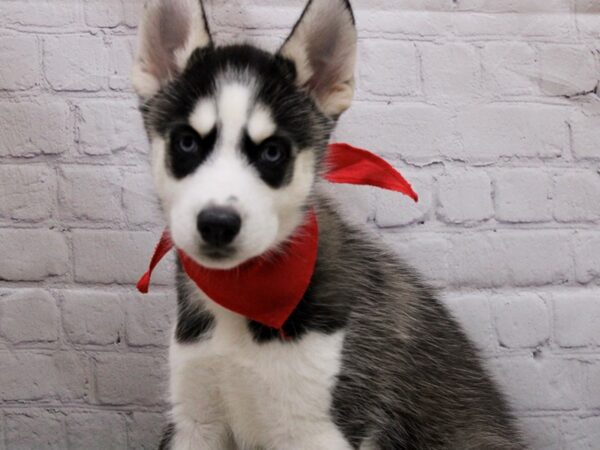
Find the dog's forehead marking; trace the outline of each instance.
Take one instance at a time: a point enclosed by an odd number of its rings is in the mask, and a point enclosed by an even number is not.
[[[252,87],[234,82],[221,85],[218,94],[218,112],[219,120],[222,126],[222,141],[225,146],[230,147],[235,147],[241,136],[241,132],[247,124],[249,112],[254,95]]]
[[[272,117],[270,110],[265,106],[261,104],[257,104],[250,116],[247,127],[248,133],[253,142],[258,143],[262,142],[274,134],[276,130],[276,125]]]
[[[249,137],[256,143],[260,143],[274,134],[277,128],[270,109],[262,103],[255,103],[255,94],[251,84],[244,84],[237,82],[222,83],[215,95],[215,98],[205,97],[198,101],[189,118],[190,125],[202,136],[208,135],[219,122],[222,145],[228,148],[235,148],[240,142],[243,130],[247,130]]]
[[[206,98],[200,100],[197,104],[189,118],[190,125],[202,136],[208,135],[214,128],[217,122],[217,109],[214,100]]]

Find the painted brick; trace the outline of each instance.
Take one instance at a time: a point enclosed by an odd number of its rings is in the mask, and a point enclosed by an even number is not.
[[[581,221],[591,221],[600,219],[600,202],[597,201],[600,196],[600,174],[595,172],[586,172],[572,171],[556,176],[555,181],[554,210],[554,215],[557,220],[562,222]]]
[[[108,74],[108,50],[100,37],[68,35],[70,36],[52,36],[44,39],[44,64],[46,77],[52,88],[58,91],[98,91],[106,86]]]
[[[527,104],[493,104],[482,106],[475,106],[466,108],[458,114],[457,121],[463,144],[458,154],[449,156],[472,162],[494,162],[503,157],[551,158],[559,156],[569,147],[569,136],[566,122],[567,112],[556,106],[551,106]]]
[[[600,9],[598,3],[594,0],[575,0],[577,30],[582,37],[587,38],[596,39],[600,38]]]
[[[560,419],[559,417],[528,417],[519,419],[519,424],[524,436],[525,441],[532,450],[563,450],[561,443],[562,437]]]
[[[584,375],[582,363],[575,359],[567,359],[549,358],[542,355],[536,359],[532,356],[518,356],[494,359],[490,362],[493,374],[506,392],[511,403],[516,410],[534,410],[538,409],[573,410],[578,408],[582,404],[585,393],[583,386]]]
[[[495,287],[504,285],[525,286],[536,286],[572,280],[572,257],[570,259],[569,236],[546,231],[522,231],[518,232],[481,233],[458,235],[450,239],[451,250],[448,257],[449,275],[449,282],[455,286],[471,285],[479,287]]]
[[[600,122],[600,113],[594,106],[591,110],[583,109],[574,114],[570,121],[572,136],[573,153],[577,159],[589,159],[600,160],[600,128],[598,125]]]
[[[477,94],[481,92],[481,66],[479,53],[474,46],[464,43],[447,43],[442,45],[436,44],[423,44],[419,45],[423,67],[423,75],[426,80],[425,91],[428,97],[438,100],[447,97],[463,97]]]
[[[569,41],[576,35],[575,24],[569,14],[546,13],[542,14],[527,13],[521,12],[522,6],[514,8],[511,12],[500,14],[490,14],[479,12],[475,12],[467,14],[454,14],[450,16],[454,32],[459,36],[470,37],[488,38],[494,36],[501,36],[505,39],[508,35],[512,40],[517,36],[522,36],[529,39],[536,40]]]
[[[64,292],[62,305],[64,329],[67,337],[72,343],[79,344],[108,345],[118,343],[123,332],[123,313],[120,298],[115,294],[92,291],[79,290]]]
[[[176,303],[172,295],[162,294],[136,295],[127,295],[123,300],[126,311],[126,323],[127,343],[131,346],[159,346],[163,347],[169,344],[171,331],[175,321],[176,309]]]
[[[489,219],[493,217],[494,211],[493,212],[491,181],[486,172],[470,172],[466,171],[442,175],[438,180],[438,188],[439,204],[438,217],[446,223],[461,224],[472,224]]]
[[[0,89],[17,90],[29,89],[40,84],[41,78],[41,74],[37,43],[35,36],[4,36],[0,42]],[[13,64],[17,59],[20,64]]]
[[[536,51],[530,44],[521,42],[491,42],[485,44],[481,50],[482,54],[483,77],[484,89],[500,95],[534,95],[540,92],[536,81],[540,78],[536,62]]]
[[[127,438],[125,418],[121,413],[114,412],[95,411],[91,412],[73,412],[69,414],[66,419],[66,427],[68,443],[69,448],[78,449],[120,449],[127,448]]]
[[[395,227],[425,222],[429,219],[432,208],[433,201],[432,194],[434,190],[434,185],[432,177],[428,175],[413,175],[409,172],[403,170],[402,173],[411,184],[419,196],[419,202],[415,203],[413,200],[406,196],[400,195],[398,193],[381,190],[376,192],[375,213],[375,222],[377,226],[382,228]]]
[[[357,24],[359,31],[359,36],[363,36],[369,33],[399,35],[406,35],[418,37],[426,37],[443,36],[450,32],[451,24],[447,14],[438,12],[433,14],[425,9],[423,2],[415,8],[400,8],[394,5],[388,10],[372,8],[372,5],[366,5],[360,12],[360,20]]]
[[[50,218],[55,205],[56,191],[56,177],[54,172],[51,168],[41,165],[26,166],[22,165],[2,165],[0,169],[0,197],[2,201],[0,205],[0,217],[19,220],[34,221],[40,221]]]
[[[92,156],[106,155],[123,151],[144,151],[147,147],[145,133],[140,113],[132,101],[108,101],[102,100],[85,102],[79,104],[80,117],[77,125],[80,147],[84,154]]]
[[[133,92],[133,89],[130,77],[133,64],[135,51],[137,47],[137,39],[133,37],[114,37],[111,41],[109,52],[109,87],[114,90]]]
[[[495,196],[494,200],[497,220],[512,223],[546,222],[552,220],[553,216],[552,201],[552,183],[549,174],[533,169],[513,169],[500,171],[494,175],[494,190]]]
[[[587,416],[589,417],[568,417],[562,420],[563,440],[565,445],[564,449],[575,450],[593,450],[597,448],[600,441],[600,417]]]
[[[3,2],[3,6],[2,15],[0,15],[0,23],[27,27],[31,26],[47,28],[52,27],[62,27],[71,25],[75,22],[77,14],[77,8],[73,7],[72,3],[63,1],[49,0],[8,0]]]
[[[581,347],[593,345],[600,345],[600,327],[597,326],[600,322],[600,290],[592,290],[588,291],[583,291],[560,293],[553,294],[554,313],[555,321],[554,327],[555,339],[560,346],[567,347]]]
[[[21,229],[17,230],[1,229],[0,234],[0,252],[3,256],[0,260],[0,279],[16,281],[40,281],[52,276],[58,276],[66,274],[70,268],[69,257],[69,251],[65,236],[58,232],[47,230],[29,230]]]
[[[600,378],[600,361],[596,359],[592,361],[586,361],[584,368],[585,384],[584,382],[585,390],[585,400],[584,404],[591,409],[596,409],[600,408],[600,383],[597,382]]]
[[[133,412],[128,423],[128,448],[143,450],[155,450],[161,439],[163,430],[166,425],[166,419],[162,414],[138,412]]]
[[[6,436],[5,429],[5,419],[4,415],[1,411],[0,414],[0,450],[6,450],[6,443],[5,434]]]
[[[489,301],[485,294],[472,294],[464,295],[457,294],[451,295],[445,295],[445,303],[453,315],[459,322],[475,346],[486,354],[493,354],[496,347],[496,342],[490,309]]]
[[[448,256],[450,252],[450,248],[449,241],[442,236],[425,234],[427,235],[416,234],[416,235],[403,236],[399,238],[393,235],[384,235],[385,240],[398,255],[421,273],[427,281],[439,286],[444,286],[447,282],[449,269]]]
[[[160,405],[164,403],[165,389],[165,358],[152,355],[132,354],[118,354],[104,353],[96,356],[95,368],[96,378],[96,398],[101,404],[118,405]]]
[[[122,190],[123,206],[127,221],[131,225],[135,225],[139,226],[151,224],[164,224],[165,220],[161,211],[157,195],[155,192],[149,166],[146,171],[141,173],[129,172],[125,172]]]
[[[536,295],[528,294],[504,296],[492,300],[492,309],[500,346],[511,348],[536,347],[542,345],[550,339],[550,320],[547,306],[543,299]]]
[[[285,35],[288,34],[296,19],[298,19],[298,11],[303,6],[290,7],[289,3],[276,2],[267,4],[255,2],[251,4],[244,2],[235,1],[217,5],[207,5],[207,14],[210,18],[212,24],[217,25],[219,29],[223,26],[232,27],[241,31],[250,24],[259,29],[272,31],[273,28],[285,28],[281,33]]]
[[[143,1],[139,0],[86,0],[84,4],[84,11],[86,24],[93,27],[112,28],[122,25],[133,27],[137,26],[143,6]]]
[[[574,46],[554,45],[540,47],[539,55],[541,74],[541,89],[546,93],[552,95],[572,95],[589,91],[595,89],[598,84],[598,68],[594,58],[592,49],[585,46]]]
[[[51,411],[30,410],[32,411],[13,412],[6,415],[6,438],[7,448],[14,449],[63,449],[67,448],[67,444],[63,424],[63,414]]]
[[[569,244],[569,235],[565,233],[559,233],[539,230],[541,231],[511,233],[496,236],[496,248],[498,248],[507,267],[506,271],[510,278],[512,284],[516,286],[536,286],[551,283],[562,283],[573,280],[571,250]]]
[[[50,354],[35,353],[27,351],[20,351],[11,353],[1,352],[0,357],[0,400],[9,401],[59,400],[65,402],[86,399],[89,380],[87,364],[81,355],[71,352],[63,351]]]
[[[410,162],[428,162],[441,160],[442,155],[455,153],[459,151],[460,146],[454,133],[454,125],[449,113],[440,108],[423,104],[391,104],[387,105],[377,104],[356,105],[347,112],[341,119],[335,135],[339,140],[350,142],[360,147],[366,148],[381,155],[390,155],[394,157],[400,157]],[[364,117],[373,117],[374,121],[366,121]]]
[[[448,253],[448,280],[451,285],[459,287],[467,285],[482,287],[496,287],[507,283],[508,276],[505,271],[505,266],[501,254],[496,251],[496,243],[489,233],[479,233],[461,236],[455,236],[450,239]]]
[[[575,267],[577,280],[583,283],[587,283],[593,280],[600,278],[600,235],[588,233],[578,233],[575,238],[575,248],[574,252],[575,258]]]
[[[528,0],[525,2],[518,0],[506,0],[502,2],[498,2],[494,0],[462,0],[458,6],[459,9],[468,12],[474,10],[493,13],[505,13],[517,11],[521,11],[524,13],[541,13],[545,12],[554,13],[568,13],[571,9],[569,0]]]
[[[388,96],[414,96],[420,94],[419,68],[416,48],[413,44],[399,41],[383,41],[371,39],[361,43],[360,52],[360,70],[361,90],[365,90],[370,93]]]
[[[75,274],[76,280],[80,282],[117,283],[134,285],[142,274],[147,270],[148,263],[160,236],[149,232],[92,231],[84,230],[75,230],[73,234],[73,239]],[[164,261],[153,275],[153,283],[158,284],[172,283],[172,265]]]
[[[115,222],[121,220],[122,214],[121,188],[123,181],[123,177],[117,168],[103,166],[65,166],[60,170],[59,185],[60,213],[62,218],[68,220],[81,220]]]
[[[55,300],[49,292],[39,289],[22,289],[4,297],[0,298],[0,334],[14,344],[41,342],[55,342],[59,336],[60,314]]]
[[[0,129],[0,156],[8,156],[27,157],[44,154],[59,154],[64,152],[73,145],[73,134],[69,106],[63,100],[56,98],[49,98],[32,101],[25,101],[14,103],[0,101],[0,121],[3,125]]]

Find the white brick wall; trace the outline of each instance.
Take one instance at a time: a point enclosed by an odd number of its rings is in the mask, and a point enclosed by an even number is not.
[[[361,39],[357,102],[341,122],[336,137],[381,153],[413,180],[423,200],[416,206],[399,196],[375,190],[334,188],[341,193],[356,192],[360,204],[354,213],[444,291],[444,298],[485,354],[495,374],[511,396],[533,449],[600,449],[600,89],[600,9],[598,0],[354,0]],[[155,448],[164,409],[164,361],[174,303],[169,263],[155,276],[155,294],[145,298],[135,294],[133,284],[144,269],[162,226],[149,177],[145,137],[128,78],[142,0],[1,0],[0,5],[0,369],[0,448]],[[243,37],[275,48],[298,15],[304,0],[205,0],[219,42]]]

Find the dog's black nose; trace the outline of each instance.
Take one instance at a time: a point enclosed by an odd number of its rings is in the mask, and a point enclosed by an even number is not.
[[[241,218],[238,213],[231,209],[225,208],[210,208],[203,211],[198,215],[197,222],[197,227],[204,241],[208,244],[215,247],[222,247],[231,243],[238,234],[241,228],[242,222]]]

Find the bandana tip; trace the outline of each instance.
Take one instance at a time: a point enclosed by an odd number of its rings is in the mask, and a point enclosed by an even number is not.
[[[147,274],[146,272],[138,282],[136,286],[138,291],[143,294],[147,294],[149,291],[150,277],[150,273],[148,272]]]

